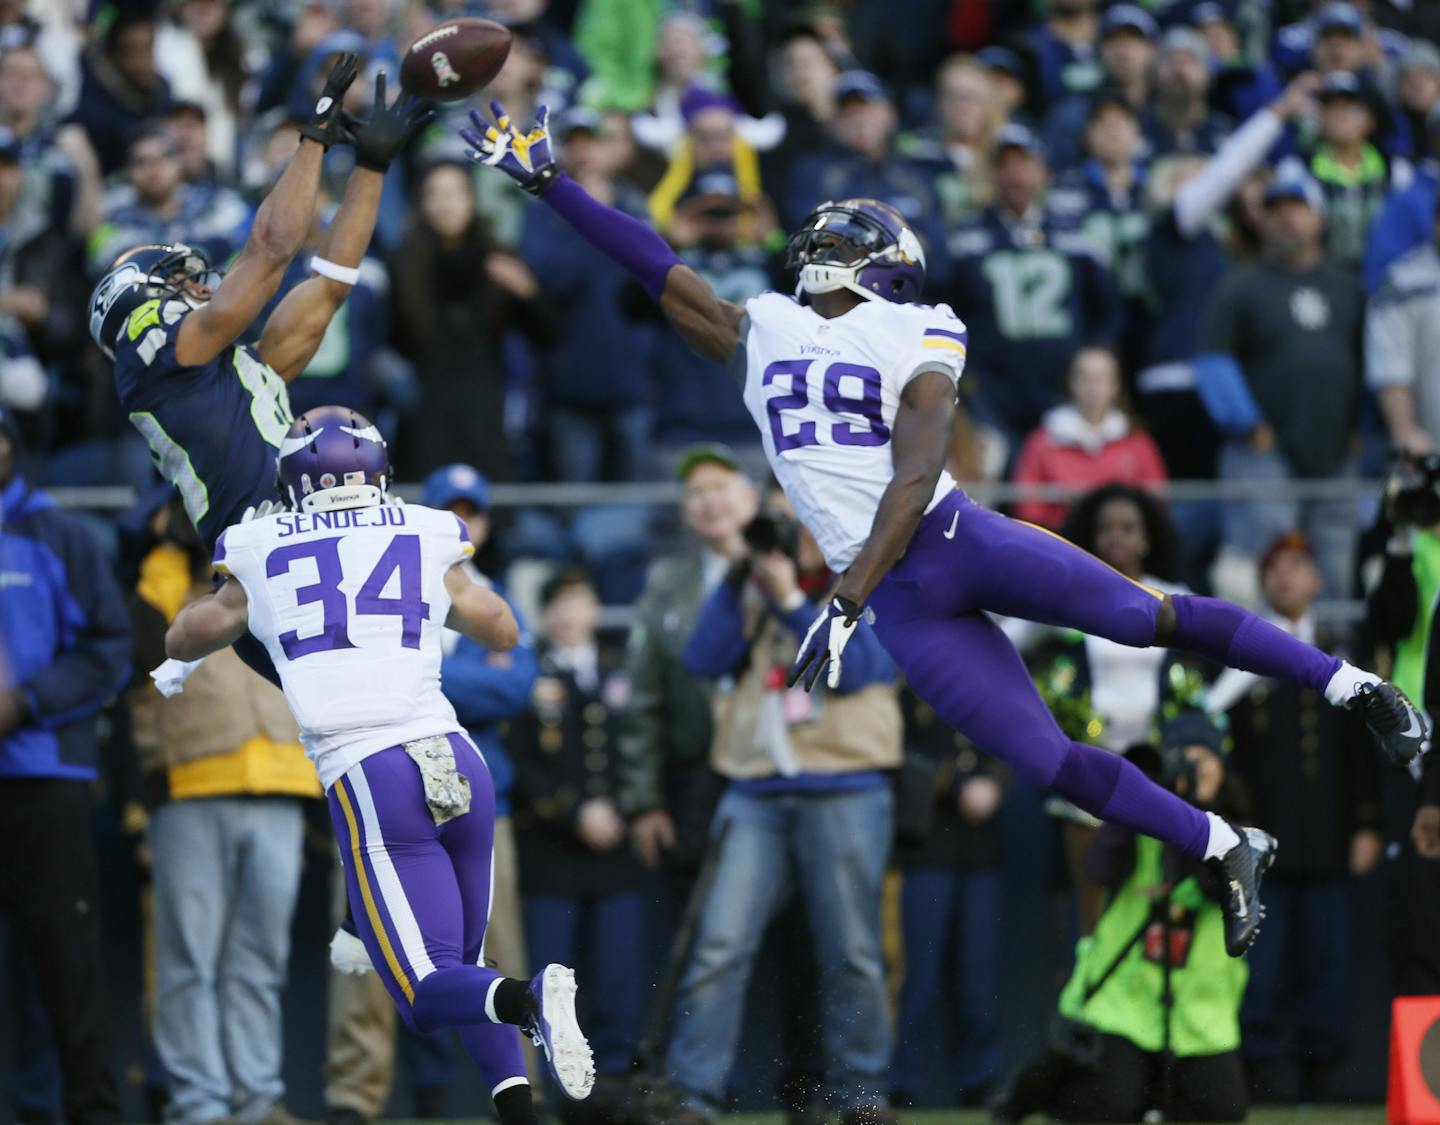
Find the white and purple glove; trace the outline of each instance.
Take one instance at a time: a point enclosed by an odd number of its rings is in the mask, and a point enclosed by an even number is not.
[[[832,690],[838,688],[841,671],[841,655],[863,616],[873,618],[863,607],[849,599],[837,595],[830,600],[809,628],[802,642],[794,664],[787,678],[787,686],[792,687],[803,678],[806,692],[812,690],[822,671],[828,666],[826,684]]]
[[[489,105],[496,122],[492,125],[478,110],[472,109],[469,114],[476,130],[460,129],[460,136],[473,148],[469,155],[477,162],[499,168],[517,182],[521,188],[534,195],[540,195],[559,171],[552,157],[548,127],[548,105],[538,108],[535,124],[528,133],[522,134],[515,128],[501,103],[493,100]]]

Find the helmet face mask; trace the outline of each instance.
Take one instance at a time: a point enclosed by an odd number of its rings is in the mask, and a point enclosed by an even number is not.
[[[895,208],[876,200],[858,199],[821,204],[790,239],[787,246],[787,267],[797,270],[797,294],[815,294],[847,289],[867,299],[906,303],[918,300],[924,282],[925,260],[918,240]]]

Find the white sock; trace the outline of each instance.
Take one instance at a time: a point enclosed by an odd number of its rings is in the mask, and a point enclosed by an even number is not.
[[[484,1009],[486,1017],[490,1022],[498,1024],[502,1022],[497,1016],[494,1005],[495,995],[499,985],[504,978],[498,976],[491,984],[487,990]]]
[[[1238,834],[1228,822],[1213,812],[1206,812],[1206,816],[1209,826],[1209,834],[1204,858],[1207,860],[1221,857],[1241,842]]]
[[[1374,674],[1355,667],[1348,662],[1342,662],[1340,667],[1334,674],[1326,686],[1324,694],[1328,702],[1334,706],[1343,707],[1349,704],[1359,686],[1369,684],[1378,684],[1384,681]]]

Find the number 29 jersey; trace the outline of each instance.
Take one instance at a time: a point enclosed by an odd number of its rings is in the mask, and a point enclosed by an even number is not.
[[[865,300],[840,317],[825,318],[790,297],[772,291],[746,301],[744,401],[761,434],[769,463],[801,522],[813,533],[832,571],[840,573],[850,565],[869,536],[880,498],[893,476],[891,433],[904,388],[918,374],[936,370],[958,384],[966,357],[967,331],[949,307]],[[926,511],[956,487],[954,480],[943,470]]]
[[[440,689],[441,635],[451,604],[443,579],[450,566],[474,554],[463,525],[454,514],[418,506],[381,506],[325,512],[289,512],[234,525],[220,535],[213,558],[216,569],[240,582],[248,598],[248,629],[268,650],[308,752],[326,789],[355,764],[373,753],[404,742],[462,731],[452,706]]]

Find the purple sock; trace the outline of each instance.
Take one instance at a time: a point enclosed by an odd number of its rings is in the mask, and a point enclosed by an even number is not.
[[[1297,639],[1279,628],[1234,604],[1219,599],[1187,595],[1172,597],[1176,620],[1173,647],[1187,649],[1230,667],[1300,684],[1323,694],[1331,679],[1342,663],[1339,659]]]
[[[516,1079],[524,1079],[526,1075],[519,1030],[513,1025],[487,1022],[459,1027],[459,1033],[463,1046],[479,1071],[487,1089],[493,1095],[497,1087]],[[529,1091],[528,1084],[525,1088],[528,1099]]]
[[[486,1015],[486,999],[491,983],[504,975],[486,967],[461,964],[439,969],[422,979],[415,990],[411,1014],[414,1027],[424,1034],[448,1027],[490,1023]]]
[[[682,261],[659,234],[639,220],[598,202],[567,176],[559,173],[540,197],[589,242],[636,277],[652,300],[659,302],[670,269]]]
[[[1122,757],[1094,746],[1072,742],[1050,788],[1082,809],[1103,820],[1123,825],[1177,847],[1189,856],[1204,858],[1210,825],[1203,812],[1151,781],[1134,765]]]

